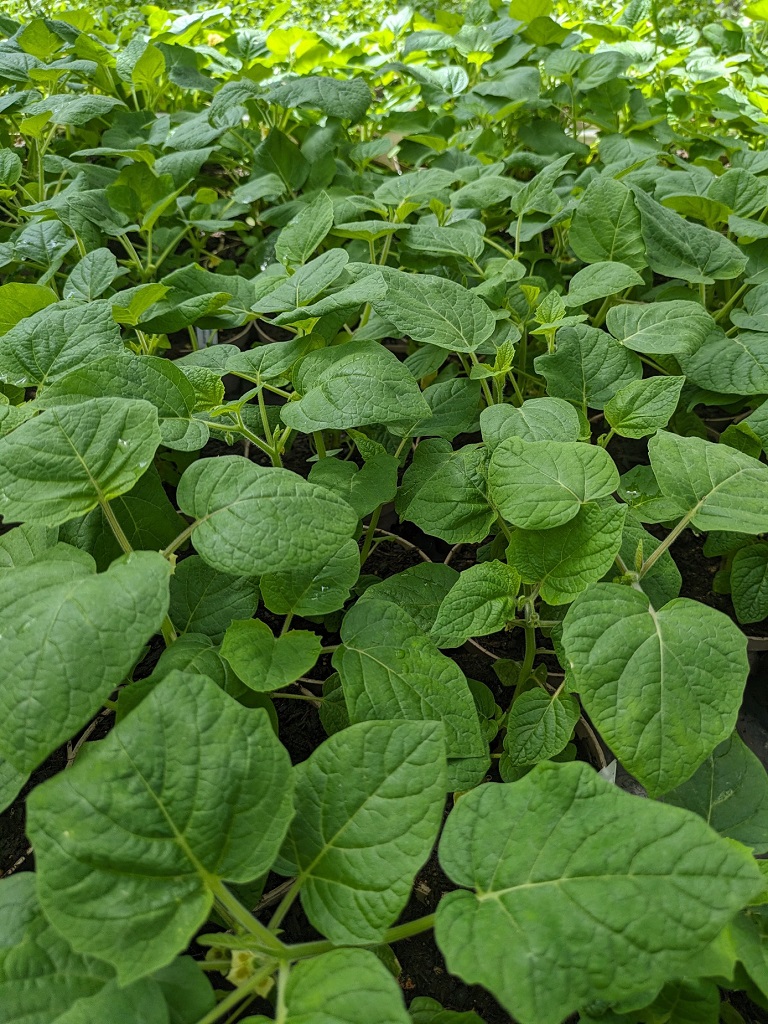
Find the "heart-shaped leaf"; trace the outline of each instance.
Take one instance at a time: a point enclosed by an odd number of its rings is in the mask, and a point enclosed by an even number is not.
[[[241,680],[250,688],[258,692],[269,692],[294,682],[311,670],[321,653],[320,637],[310,631],[292,630],[275,637],[267,624],[258,619],[234,620],[227,630],[221,648],[221,653]]]

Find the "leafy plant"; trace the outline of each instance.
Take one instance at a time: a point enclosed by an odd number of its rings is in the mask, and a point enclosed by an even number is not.
[[[764,855],[768,847],[768,778],[735,731],[749,669],[745,625],[768,615],[768,262],[764,10],[683,25],[656,3],[561,11],[546,0],[475,1],[464,11],[394,12],[370,31],[345,35],[284,22],[280,5],[257,26],[243,9],[72,11],[0,15],[0,573],[4,675],[0,696],[0,798],[25,802],[35,873],[10,871],[0,882],[0,1021],[69,1024],[82,1021],[479,1024],[480,1019],[399,985],[398,942],[432,931],[450,972],[485,989],[520,1024],[557,1024],[571,1014],[607,1024],[717,1021],[730,989],[768,1009]],[[711,557],[715,595],[693,590],[691,564]],[[442,887],[425,915],[416,904],[438,862]],[[633,777],[634,796],[610,781],[613,758]]]

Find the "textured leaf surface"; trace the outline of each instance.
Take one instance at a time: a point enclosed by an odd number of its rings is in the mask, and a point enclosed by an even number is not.
[[[538,356],[535,361],[535,370],[546,379],[548,395],[597,409],[602,409],[607,401],[621,388],[642,377],[642,365],[638,357],[606,332],[582,325],[561,328],[557,335],[557,347],[555,353]]]
[[[621,546],[626,507],[609,498],[583,505],[573,519],[563,525],[550,530],[515,530],[507,549],[507,561],[518,571],[524,583],[539,584],[542,599],[553,606],[569,603],[591,583],[598,581],[610,569]]]
[[[487,635],[499,631],[515,616],[515,599],[521,582],[517,573],[504,563],[495,560],[475,565],[461,573],[457,581],[442,601],[431,632],[432,638],[439,647],[456,647],[462,645],[467,638]]]
[[[497,404],[483,409],[480,415],[480,425],[484,441],[489,448],[493,448],[508,437],[518,437],[525,441],[578,441],[580,433],[580,425],[578,413],[568,402],[555,398],[528,399],[519,408],[506,404]]]
[[[575,517],[584,503],[609,495],[618,487],[619,476],[613,460],[603,448],[577,442],[527,442],[513,436],[503,441],[494,449],[489,466],[488,479],[491,499],[505,519],[517,526],[527,529],[549,529],[562,525]]]
[[[334,656],[333,663],[341,676],[350,719],[354,722],[401,719],[442,722],[444,726],[446,751],[449,758],[482,756],[484,748],[477,711],[464,675],[454,661],[442,655],[406,611],[390,601],[372,598],[357,603],[345,617],[341,632],[343,646]]]
[[[0,753],[19,771],[31,771],[52,751],[86,723],[134,664],[147,640],[159,629],[168,608],[169,563],[157,553],[134,552],[97,575],[83,563],[47,562],[6,571],[0,596],[0,625],[8,669],[0,698]]]
[[[475,890],[450,892],[438,906],[436,936],[449,970],[471,983],[483,983],[521,1024],[558,1024],[566,1015],[596,998],[610,1003],[689,971],[691,954],[705,947],[744,903],[760,889],[760,875],[747,853],[724,841],[695,816],[664,805],[631,797],[600,778],[586,764],[544,764],[515,784],[482,786],[463,796],[448,819],[440,845],[440,864],[457,884]]]
[[[305,616],[323,615],[342,608],[360,574],[360,551],[356,541],[351,539],[344,542],[322,566],[264,574],[260,581],[262,594],[266,607],[274,613],[285,615],[290,613]]]
[[[768,531],[768,468],[753,458],[727,446],[716,444],[697,437],[684,437],[661,431],[650,441],[648,446],[651,465],[661,491],[689,515],[692,525],[701,530],[721,530],[756,534]]]
[[[757,855],[768,851],[768,776],[761,762],[735,732],[713,751],[690,779],[663,797],[664,802],[688,809],[696,813],[721,835],[732,838],[752,848]]]
[[[53,408],[28,421],[0,441],[0,511],[6,519],[54,526],[90,512],[101,501],[107,501],[129,491],[146,470],[161,440],[156,409],[146,401],[112,398],[96,398],[78,406]]]
[[[123,985],[170,962],[205,920],[214,901],[209,887],[217,878],[245,883],[270,868],[292,816],[290,763],[264,711],[243,708],[208,680],[173,672],[154,688],[86,759],[37,788],[31,797],[29,827],[36,854],[39,896],[46,916],[78,952],[96,955],[114,965]]]
[[[601,261],[586,267],[576,273],[570,282],[568,293],[564,301],[567,307],[578,307],[592,301],[606,297],[637,285],[643,285],[643,278],[629,266],[621,262]]]
[[[636,270],[642,269],[646,264],[639,214],[635,206],[631,192],[627,186],[611,177],[602,176],[589,183],[575,211],[569,233],[569,243],[580,260],[591,264],[608,260],[624,263]]]
[[[181,510],[200,520],[192,538],[197,551],[209,564],[223,572],[238,575],[256,575],[318,565],[328,560],[357,527],[358,517],[346,503],[324,488],[310,483],[288,470],[262,468],[240,456],[225,456],[197,461],[184,473],[177,492],[177,501]]]
[[[301,879],[301,903],[312,924],[335,943],[364,944],[379,941],[407,903],[414,876],[431,852],[442,818],[445,783],[443,729],[433,722],[395,721],[358,723],[328,738],[296,771],[296,814],[276,866],[281,873]]]
[[[565,616],[562,641],[576,689],[589,716],[621,763],[655,796],[668,791],[688,779],[715,747],[731,734],[735,724],[748,671],[745,636],[726,615],[690,599],[675,599],[658,611],[652,610],[645,595],[634,589],[614,584],[596,584],[578,597]]]
[[[612,307],[607,313],[606,324],[610,333],[626,347],[637,352],[659,354],[683,353],[695,351],[717,327],[711,316],[699,303],[680,300],[648,304],[623,304]]]
[[[171,578],[169,614],[174,625],[180,633],[201,633],[207,635],[215,642],[220,642],[226,629],[233,620],[252,616],[258,604],[259,590],[255,580],[247,577],[237,577],[222,573],[208,565],[199,556],[193,555],[186,558],[177,565]]]
[[[685,381],[685,377],[674,377],[658,376],[631,383],[617,392],[605,407],[605,418],[615,432],[624,437],[639,438],[653,433],[658,429],[666,427],[677,406],[681,390]]]
[[[730,577],[732,599],[738,620],[742,623],[758,622],[768,616],[768,543],[761,542],[756,544],[751,544],[738,550],[733,558]]]
[[[534,764],[560,753],[569,741],[580,716],[580,709],[577,701],[571,694],[551,695],[539,688],[522,692],[514,701],[507,719],[507,730],[504,740],[506,759],[511,766],[518,767]]]
[[[765,394],[768,390],[768,371],[765,366],[768,359],[768,335],[744,332],[731,339],[715,335],[702,345],[694,354],[680,357],[682,367],[689,379],[701,387],[726,394],[743,395]]]

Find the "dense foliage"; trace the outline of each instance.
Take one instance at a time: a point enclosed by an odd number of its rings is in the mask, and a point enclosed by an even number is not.
[[[0,15],[0,511],[5,525],[0,539],[0,797],[6,806],[65,743],[68,767],[30,789],[26,809],[36,868],[0,880],[0,1021],[329,1024],[479,1024],[474,1013],[453,1014],[416,991],[408,1009],[397,981],[397,941],[431,929],[451,973],[486,988],[519,1023],[718,1021],[722,990],[741,990],[768,1008],[768,898],[759,854],[768,851],[768,778],[734,730],[748,673],[746,625],[768,614],[768,164],[764,0],[742,18],[679,24],[642,0],[578,19],[538,0],[494,8],[476,0],[465,14],[393,14],[372,33],[343,36],[276,22],[253,28],[230,11],[99,15],[85,10],[29,19]],[[734,615],[686,596],[674,544],[700,535]],[[447,887],[434,915],[401,917],[437,840]],[[300,758],[284,712],[301,700],[328,735]],[[647,794],[629,795],[611,782],[607,749]],[[487,659],[486,681],[468,678],[459,664],[466,644]],[[285,938],[300,902],[303,941]],[[88,743],[94,721],[113,725],[104,739]],[[402,549],[415,559],[406,569],[384,555]]]

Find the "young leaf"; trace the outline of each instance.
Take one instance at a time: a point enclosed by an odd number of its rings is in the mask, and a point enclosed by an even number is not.
[[[612,307],[606,315],[606,325],[611,334],[627,348],[641,353],[666,354],[693,352],[697,350],[711,333],[717,330],[715,322],[709,313],[697,302],[677,300],[648,304],[623,304]]]
[[[387,284],[386,295],[372,299],[371,304],[377,313],[404,334],[421,344],[429,344],[455,352],[468,353],[476,351],[493,333],[496,323],[491,311],[482,298],[455,282],[428,274],[413,275],[389,270],[385,277]]]
[[[550,529],[566,523],[577,515],[583,504],[611,494],[618,487],[619,475],[613,461],[604,449],[578,442],[526,441],[514,436],[501,441],[494,449],[489,466],[488,479],[491,500],[508,522],[526,529]]]
[[[522,692],[514,701],[507,717],[507,730],[504,740],[504,751],[509,765],[516,767],[531,765],[551,758],[560,753],[569,741],[581,714],[578,702],[571,694],[551,695],[539,687]]]
[[[8,659],[5,685],[0,698],[0,754],[19,771],[32,771],[43,758],[88,722],[133,665],[147,640],[159,629],[167,610],[169,565],[158,553],[136,552],[113,564],[106,572],[98,575],[82,562],[47,562],[5,571],[0,601],[4,650]]]
[[[10,282],[0,286],[0,335],[3,335],[22,320],[43,309],[57,301],[56,295],[50,288],[35,284]]]
[[[320,459],[312,466],[308,478],[310,482],[318,484],[336,493],[348,503],[361,518],[372,513],[376,507],[394,499],[397,488],[398,461],[392,456],[385,453],[375,455],[359,467],[353,463],[330,457]]]
[[[611,1003],[682,974],[690,976],[693,958],[761,888],[761,877],[747,852],[725,841],[692,814],[651,801],[640,801],[600,778],[587,764],[540,764],[518,783],[485,785],[463,796],[450,815],[439,846],[443,870],[463,889],[447,894],[437,909],[436,938],[451,971],[470,983],[483,983],[521,1024],[559,1024],[567,1014],[597,998]],[[562,942],[563,933],[576,937],[573,942]],[[582,956],[586,942],[592,956]]]
[[[331,736],[305,761],[296,768],[295,815],[275,867],[282,874],[296,877],[303,907],[313,926],[337,944],[363,945],[378,942],[406,905],[415,874],[429,856],[442,819],[445,773],[443,730],[437,723],[425,721],[361,722]],[[389,813],[396,804],[397,815]]]
[[[618,391],[605,407],[605,417],[614,432],[624,437],[638,438],[654,433],[659,429],[666,427],[677,406],[680,394],[685,378],[658,376],[638,381],[634,381]]]
[[[47,918],[79,953],[96,955],[114,966],[122,986],[171,962],[209,915],[218,881],[247,882],[270,868],[292,818],[292,777],[288,755],[276,738],[265,711],[245,709],[204,678],[173,673],[157,685],[84,762],[38,786],[29,800],[29,829],[36,853],[39,897]]]
[[[283,1024],[307,1024],[311,1021],[345,1024],[412,1024],[405,1008],[402,993],[395,978],[382,961],[371,951],[359,949],[338,949],[300,962],[292,968],[285,991],[285,1005],[288,1013]]]
[[[250,688],[258,692],[268,692],[289,685],[308,673],[315,664],[321,653],[321,642],[319,636],[309,631],[293,630],[275,637],[267,624],[257,619],[234,620],[227,630],[221,648],[221,653],[240,679]]]
[[[562,644],[573,678],[573,689],[578,692],[587,713],[618,759],[655,797],[687,781],[709,753],[733,731],[748,671],[745,636],[725,614],[689,599],[675,599],[658,611],[651,608],[647,597],[635,589],[614,584],[596,584],[580,595],[569,609],[564,622]]]
[[[275,614],[285,615],[292,614],[306,617],[324,615],[342,608],[360,574],[360,551],[355,539],[348,539],[322,565],[263,574],[260,581],[263,599],[266,607]]]
[[[329,559],[357,528],[358,517],[346,503],[324,488],[310,483],[288,470],[260,467],[239,455],[196,461],[183,475],[176,495],[180,510],[200,520],[193,535],[196,550],[211,565],[222,572],[250,576],[320,565]]]
[[[483,409],[480,415],[480,423],[483,439],[487,447],[494,448],[503,440],[509,437],[518,437],[525,441],[578,441],[581,431],[578,413],[568,402],[554,398],[527,399],[519,408],[506,404],[497,404]]]
[[[63,288],[63,298],[68,299],[72,298],[82,301],[91,302],[103,293],[122,272],[118,267],[116,259],[110,250],[103,248],[99,248],[87,253],[72,270]]]
[[[469,637],[479,637],[500,631],[515,615],[515,600],[520,584],[520,578],[513,569],[498,560],[474,565],[460,574],[458,579],[441,603],[431,634],[433,641],[440,648],[461,646]]]
[[[596,582],[610,569],[621,546],[626,507],[617,503],[611,497],[585,503],[573,519],[563,525],[550,529],[533,530],[519,529],[514,532],[507,548],[508,563],[517,570],[523,582],[539,585],[542,599],[552,605],[568,604],[590,584]]]
[[[646,265],[645,248],[641,232],[640,217],[635,206],[630,189],[620,181],[604,176],[594,179],[587,187],[575,211],[569,233],[569,244],[580,260],[592,264],[607,261],[621,262],[637,271]]]
[[[275,257],[287,267],[304,264],[326,236],[333,224],[333,204],[326,192],[321,192],[312,201],[302,208],[298,214],[282,229],[275,246]]]
[[[768,851],[768,775],[759,760],[735,732],[713,751],[690,779],[664,796],[663,801],[695,812],[719,833],[752,848],[757,855]]]
[[[564,328],[558,332],[556,352],[539,356],[534,361],[535,369],[547,380],[547,391],[550,396],[576,403],[580,406],[601,409],[619,389],[642,377],[642,365],[639,358],[605,332],[582,324]]]
[[[341,677],[351,722],[400,719],[441,722],[444,726],[446,753],[449,758],[478,757],[484,755],[485,747],[475,705],[463,674],[456,663],[440,653],[405,610],[385,599],[371,597],[357,603],[346,615],[341,630],[342,647],[334,654],[333,663]]]
[[[760,542],[740,548],[733,557],[730,576],[732,599],[739,623],[757,622],[768,616],[768,543]]]
[[[365,601],[372,599],[388,601],[396,605],[407,613],[424,633],[429,633],[437,617],[441,603],[458,580],[460,575],[448,564],[426,562],[405,570],[376,583],[367,589],[361,600]]]
[[[662,493],[676,503],[688,516],[693,526],[701,530],[716,530],[758,534],[768,531],[768,468],[753,458],[724,445],[717,445],[698,437],[681,437],[661,430],[648,444],[651,466]]]
[[[23,424],[0,441],[0,510],[6,520],[15,520],[53,526],[85,514],[97,506],[130,490],[146,470],[161,440],[156,409],[146,401],[107,397],[91,399],[77,406],[52,408]]]

